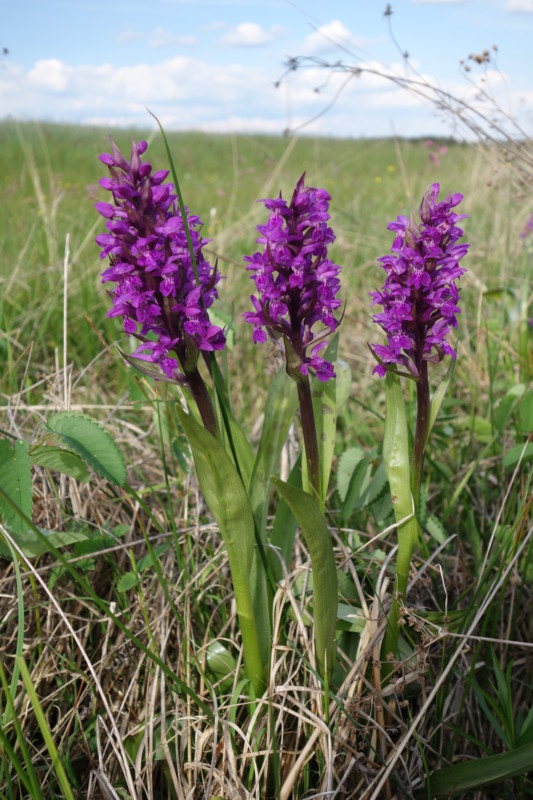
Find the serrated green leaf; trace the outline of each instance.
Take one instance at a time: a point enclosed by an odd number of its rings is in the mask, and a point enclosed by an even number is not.
[[[429,534],[440,544],[444,543],[446,539],[446,533],[442,524],[433,514],[429,514],[426,518],[424,522],[424,526]]]
[[[365,458],[357,464],[351,477],[347,496],[342,511],[343,522],[347,525],[354,508],[358,509],[363,508],[366,504],[364,500],[365,495],[370,483],[372,466]]]
[[[133,572],[127,572],[121,576],[117,583],[117,590],[124,593],[139,585],[139,577]]]
[[[374,474],[369,483],[365,484],[361,488],[363,492],[360,497],[356,499],[356,508],[362,508],[371,505],[377,501],[383,493],[388,483],[387,475],[384,463],[382,462]]]
[[[30,460],[28,456],[28,443],[24,441],[16,441],[12,447],[7,439],[0,439],[0,487],[8,498],[16,507],[12,507],[7,500],[0,496],[0,512],[5,522],[14,534],[24,534],[28,526],[17,512],[17,507],[30,521],[32,514],[32,481]]]
[[[30,449],[29,456],[31,464],[59,472],[82,482],[88,482],[91,478],[86,464],[78,454],[62,448],[45,445],[39,445]]]
[[[137,571],[140,573],[149,568],[153,567],[153,557],[159,559],[161,555],[162,555],[170,549],[170,542],[167,541],[151,549],[153,550],[141,558],[137,564]]]
[[[126,479],[126,466],[121,453],[111,434],[95,420],[85,415],[74,412],[57,412],[51,416],[46,427],[60,437],[65,444],[77,453],[101,476],[118,485],[123,485]]]
[[[364,458],[364,451],[359,447],[349,448],[343,452],[339,460],[337,471],[337,489],[340,499],[344,504],[348,491],[353,474],[356,467]]]

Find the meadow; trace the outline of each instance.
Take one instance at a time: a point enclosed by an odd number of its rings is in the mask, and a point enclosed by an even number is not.
[[[533,794],[532,568],[533,353],[531,272],[533,236],[521,236],[533,211],[529,168],[501,146],[442,142],[437,166],[424,140],[345,140],[168,133],[185,204],[203,220],[207,256],[223,275],[214,314],[228,326],[228,345],[220,364],[231,390],[231,411],[257,448],[269,384],[281,363],[275,347],[253,345],[251,327],[241,320],[253,288],[242,258],[256,250],[257,226],[266,220],[261,198],[290,195],[300,176],[331,193],[332,259],[342,267],[338,359],[350,379],[338,415],[325,511],[339,578],[336,672],[326,681],[313,660],[314,595],[307,542],[296,529],[293,553],[273,587],[270,677],[263,698],[249,695],[228,553],[199,486],[179,406],[180,388],[144,376],[126,364],[114,346],[132,352],[117,320],[106,316],[109,308],[95,236],[106,228],[93,203],[106,199],[98,181],[106,172],[97,155],[109,150],[108,133],[126,154],[132,138],[147,138],[153,169],[167,168],[166,152],[156,125],[146,132],[0,123],[0,256],[0,490],[0,557],[0,798],[298,798],[527,798]],[[391,600],[396,533],[391,495],[382,469],[385,416],[385,383],[371,373],[376,363],[367,345],[379,340],[368,295],[384,282],[377,259],[391,250],[390,220],[416,212],[427,186],[438,181],[444,193],[462,192],[465,240],[471,244],[462,278],[456,366],[428,444],[418,514],[422,537],[411,564],[409,592],[400,605],[401,653],[384,676],[379,652]],[[84,457],[48,462],[41,453],[69,442],[57,412],[85,414]],[[31,488],[12,478],[17,441],[31,460]],[[299,450],[299,426],[293,425],[281,455],[283,475]],[[412,425],[416,398],[412,386],[404,386],[408,423]],[[31,530],[6,495],[21,503],[39,531]],[[269,532],[279,507],[273,490],[268,499]],[[445,378],[447,362],[431,373],[432,390]],[[297,527],[287,514],[280,524]],[[125,464],[127,479],[116,479]]]

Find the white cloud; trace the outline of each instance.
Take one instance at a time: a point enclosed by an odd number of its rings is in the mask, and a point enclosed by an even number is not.
[[[364,40],[355,38],[344,24],[339,20],[334,20],[326,24],[321,26],[306,38],[300,51],[306,55],[315,55],[337,49],[339,45],[343,47],[358,47],[364,44]]]
[[[518,12],[533,13],[533,0],[508,0],[506,7],[506,12]]]
[[[145,34],[139,31],[129,30],[125,30],[118,35],[117,40],[121,42],[138,41],[142,40],[145,36]]]
[[[69,83],[72,73],[72,69],[57,59],[44,59],[36,62],[33,68],[28,72],[28,84],[33,88],[54,94],[64,93],[68,89]]]
[[[221,40],[222,44],[226,45],[252,47],[263,46],[269,44],[279,32],[279,29],[274,29],[269,32],[264,30],[261,26],[255,23],[243,22],[238,25],[226,33]]]
[[[168,47],[188,47],[195,46],[197,42],[196,38],[192,36],[185,36],[174,34],[161,27],[157,27],[148,40],[151,47],[156,49]]]
[[[412,92],[403,90],[393,82],[405,75],[403,62],[393,65],[386,76],[379,62],[366,62],[364,72],[346,83],[346,73],[328,72],[326,83],[324,71],[317,67],[290,73],[278,89],[274,89],[271,67],[213,64],[197,58],[181,55],[152,64],[117,67],[111,64],[73,66],[57,59],[39,60],[28,70],[8,60],[0,71],[0,107],[2,116],[99,125],[150,127],[152,122],[145,108],[154,111],[168,129],[189,130],[281,133],[285,128],[296,129],[301,125],[304,133],[341,136],[390,135],[394,131],[399,135],[449,135],[452,131],[453,113],[435,115],[436,100],[423,103]],[[495,70],[488,70],[478,77],[479,85],[470,86],[458,81],[439,84],[440,88],[460,97],[487,115],[491,111],[477,90],[482,89],[493,95],[510,114],[518,116],[527,133],[533,128],[530,110],[533,106],[533,92],[526,87],[520,92],[509,89],[502,74]],[[434,78],[421,74],[423,86],[435,85]]]

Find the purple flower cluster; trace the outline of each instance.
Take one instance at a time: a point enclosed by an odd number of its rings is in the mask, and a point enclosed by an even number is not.
[[[201,248],[209,241],[199,236],[200,219],[186,211],[196,267],[196,275],[192,261],[185,229],[172,183],[164,183],[169,171],[153,172],[149,162],[141,162],[141,155],[147,150],[147,143],[142,141],[137,144],[132,141],[131,156],[127,161],[112,141],[112,154],[102,154],[99,158],[109,169],[110,177],[101,179],[99,185],[112,193],[113,203],[99,202],[94,206],[105,219],[108,232],[95,237],[101,249],[101,258],[109,257],[111,266],[102,273],[102,282],[113,282],[117,285],[110,293],[113,305],[107,316],[122,317],[125,333],[134,335],[141,343],[134,357],[158,364],[168,378],[179,379],[196,367],[199,351],[223,350],[225,343],[223,330],[210,323],[207,310],[217,296],[216,287],[220,277],[204,258]]]
[[[468,215],[457,215],[453,210],[462,200],[462,194],[448,195],[444,201],[437,202],[440,186],[435,182],[425,193],[420,208],[421,224],[416,224],[402,215],[387,227],[396,234],[390,254],[379,259],[387,275],[383,289],[371,293],[374,305],[381,305],[384,310],[373,316],[373,321],[379,324],[387,335],[387,345],[372,345],[372,351],[379,361],[373,372],[383,377],[389,367],[404,366],[414,378],[418,378],[424,361],[440,362],[446,353],[454,358],[456,354],[446,338],[452,328],[457,328],[457,321],[459,293],[455,282],[466,271],[458,265],[460,260],[467,252],[469,245],[456,243],[463,233],[456,223]]]
[[[334,332],[339,324],[333,313],[341,305],[336,296],[341,285],[337,276],[341,268],[327,258],[327,247],[336,238],[327,223],[330,196],[325,190],[305,186],[305,172],[298,182],[289,205],[282,197],[262,200],[270,213],[267,224],[257,226],[261,235],[256,241],[265,249],[245,258],[260,296],[250,296],[255,310],[243,315],[246,321],[254,325],[254,343],[265,343],[268,334],[272,340],[284,342],[288,364],[295,360],[301,373],[306,376],[311,368],[322,382],[335,376],[333,365],[320,356],[320,351],[328,344],[324,337],[330,332]],[[324,327],[317,334],[312,330],[317,322]]]

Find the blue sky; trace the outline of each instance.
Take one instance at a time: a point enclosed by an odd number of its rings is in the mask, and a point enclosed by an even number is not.
[[[436,112],[434,93],[424,100],[397,84],[407,78],[421,87],[430,85],[477,106],[485,116],[493,114],[494,103],[533,136],[533,64],[530,47],[533,36],[533,0],[392,0],[392,16],[383,15],[388,3],[365,0],[187,0],[22,0],[0,0],[2,8],[0,27],[0,116],[87,124],[153,126],[146,110],[147,105],[171,129],[281,133],[286,129],[325,135],[356,136],[464,136],[466,132],[453,126],[454,114]],[[277,89],[275,83],[283,76],[288,57],[306,56],[305,67],[286,75]],[[360,74],[324,69],[318,63],[339,63],[362,70]],[[467,57],[489,51],[489,60],[479,65]],[[407,50],[409,63],[401,56]]]

